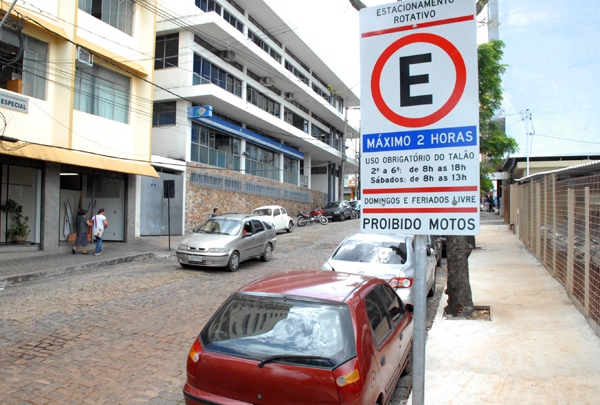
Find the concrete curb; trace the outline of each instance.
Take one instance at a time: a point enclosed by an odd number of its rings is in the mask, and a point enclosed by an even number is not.
[[[59,277],[65,275],[77,274],[92,269],[110,266],[117,264],[158,257],[154,252],[146,252],[144,253],[130,254],[114,258],[68,266],[63,266],[50,269],[44,269],[43,271],[31,272],[24,274],[8,276],[0,279],[0,286],[16,285],[23,282],[34,281],[55,277]]]

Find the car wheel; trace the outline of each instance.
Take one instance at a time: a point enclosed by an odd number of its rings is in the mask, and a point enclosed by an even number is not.
[[[290,221],[286,230],[288,234],[289,233],[292,233],[293,231],[294,226],[293,221]]]
[[[428,292],[427,297],[432,297],[435,295],[436,283],[437,269],[434,269],[433,279],[433,283],[429,291]]]
[[[261,260],[264,262],[268,262],[271,258],[272,256],[272,247],[270,243],[268,244],[267,244],[263,253],[261,256]]]
[[[343,222],[343,220],[344,222],[346,218],[344,213],[341,214],[343,215],[341,215],[339,220]]]
[[[238,270],[240,262],[239,253],[235,250],[231,255],[227,266],[227,270],[231,272],[234,272]]]

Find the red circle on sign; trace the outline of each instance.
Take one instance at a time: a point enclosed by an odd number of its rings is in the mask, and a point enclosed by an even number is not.
[[[375,64],[371,80],[371,86],[373,99],[376,106],[385,118],[394,123],[406,127],[422,127],[430,125],[440,120],[453,110],[458,103],[464,91],[466,83],[466,67],[462,56],[456,47],[450,42],[444,38],[434,34],[424,33],[407,35],[392,43],[381,55]],[[402,47],[416,42],[423,42],[432,44],[440,48],[446,52],[451,59],[455,67],[456,73],[456,82],[453,90],[449,98],[443,106],[431,114],[420,118],[411,118],[400,115],[393,111],[385,102],[381,93],[380,85],[383,68],[391,56]]]

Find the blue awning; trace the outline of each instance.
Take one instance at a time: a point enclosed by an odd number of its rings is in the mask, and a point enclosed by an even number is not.
[[[244,139],[265,148],[300,160],[304,160],[304,154],[297,150],[251,131],[233,124],[222,119],[212,116],[212,106],[199,106],[188,108],[188,118],[194,121],[208,126],[236,137]]]

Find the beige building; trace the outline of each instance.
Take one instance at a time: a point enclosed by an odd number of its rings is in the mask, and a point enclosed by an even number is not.
[[[1,2],[3,15],[14,5],[0,32],[0,122],[2,139],[0,145],[0,204],[12,200],[21,205],[30,229],[26,242],[27,249],[41,249],[47,252],[60,251],[75,230],[74,223],[79,208],[95,213],[100,208],[105,208],[110,225],[104,235],[105,240],[124,241],[139,234],[140,176],[158,177],[151,165],[151,125],[153,90],[153,61],[155,38],[156,13],[146,8],[156,3],[148,0],[144,5],[128,0],[29,0],[25,2]],[[0,212],[0,250],[14,249],[9,231],[13,222],[12,216],[5,212]]]

